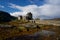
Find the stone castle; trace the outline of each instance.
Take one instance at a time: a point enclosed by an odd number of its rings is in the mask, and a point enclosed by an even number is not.
[[[33,19],[32,15],[33,16],[31,12],[28,13],[24,16],[20,15],[18,18],[18,20],[23,20],[21,19],[26,20],[32,20]]]

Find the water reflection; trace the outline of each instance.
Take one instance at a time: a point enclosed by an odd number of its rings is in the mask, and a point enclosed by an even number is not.
[[[46,36],[51,35],[55,35],[55,32],[51,31],[43,30],[38,32],[37,32],[33,35],[39,35]]]
[[[52,37],[55,35],[55,32],[52,31],[42,30],[42,31],[35,32],[33,35],[23,35],[18,37],[11,37],[11,38],[7,38],[7,40],[44,40],[44,38],[43,37],[48,37],[49,35]],[[54,39],[55,40],[55,38]],[[53,39],[53,38],[52,39]],[[51,39],[50,40],[51,40]]]

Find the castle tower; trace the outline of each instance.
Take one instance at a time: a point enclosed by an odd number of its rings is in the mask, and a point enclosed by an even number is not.
[[[27,12],[26,19],[28,20],[32,20],[33,18],[32,17],[32,13],[30,11],[28,14]]]

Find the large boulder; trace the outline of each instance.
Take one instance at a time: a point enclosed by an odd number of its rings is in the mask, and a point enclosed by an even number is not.
[[[0,22],[6,22],[11,21],[12,17],[8,12],[0,11]]]

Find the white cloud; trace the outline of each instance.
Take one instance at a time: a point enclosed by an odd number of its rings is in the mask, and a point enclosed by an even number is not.
[[[56,5],[60,5],[60,0],[45,0],[45,1],[47,4]]]
[[[19,10],[24,7],[16,5],[15,4],[9,3],[10,6],[8,7],[19,9]]]
[[[0,8],[4,8],[4,6],[0,5]]]
[[[59,3],[60,5],[60,0],[45,0],[46,2],[47,3],[41,6],[34,5],[30,5],[24,6],[25,7],[20,6],[10,3],[10,7],[13,8],[15,8],[21,10],[21,12],[15,12],[10,15],[16,16],[20,15],[24,15],[28,12],[32,12],[33,14],[33,16],[34,18],[39,17],[43,19],[48,18],[53,18],[60,17],[60,7]]]
[[[18,6],[14,4],[15,5],[10,4],[11,6],[10,5],[11,9],[13,7],[23,11],[19,12],[15,12],[10,14],[14,16],[15,16],[19,15],[17,16],[21,15],[25,15],[29,12],[32,12],[34,17],[40,14],[36,14],[41,10],[37,7],[39,6],[34,5],[30,5],[22,7],[20,6]]]

